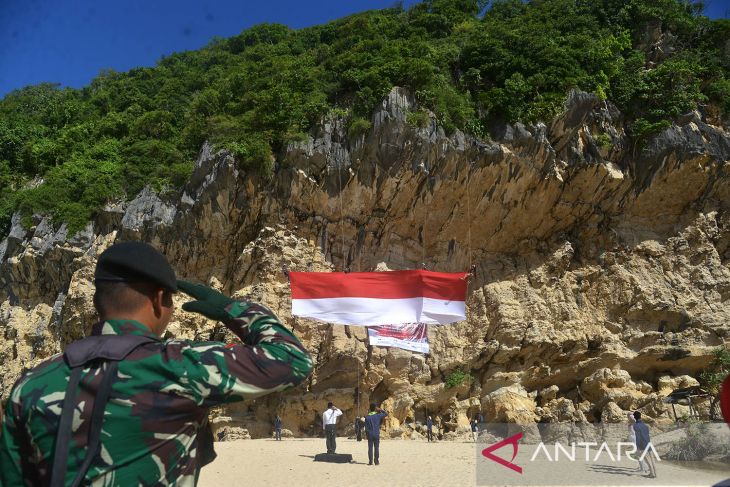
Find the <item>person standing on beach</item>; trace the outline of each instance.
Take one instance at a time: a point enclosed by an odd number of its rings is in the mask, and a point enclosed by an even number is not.
[[[355,422],[355,428],[356,438],[357,442],[362,441],[362,431],[363,423],[360,417],[356,417]]]
[[[638,411],[634,411],[634,417],[637,422],[633,425],[636,436],[636,445],[638,450],[637,453],[640,458],[644,454],[644,460],[647,464],[648,472],[648,477],[652,478],[656,478],[656,469],[651,451],[646,450],[650,443],[650,435],[648,426],[641,420],[641,413]]]
[[[379,443],[380,429],[382,421],[388,414],[385,410],[377,408],[376,403],[370,403],[370,410],[365,420],[365,429],[367,433],[368,441],[368,457],[369,461],[368,465],[372,465],[374,460],[375,465],[379,465]]]
[[[427,441],[429,442],[433,441],[433,421],[431,416],[428,416],[426,423],[427,431]]]
[[[473,419],[472,421],[471,428],[472,434],[475,442],[477,442],[478,436],[478,424],[476,419]]]
[[[275,439],[277,441],[281,441],[282,420],[281,419],[279,415],[277,415],[274,421]]]
[[[328,402],[328,407],[322,416],[323,427],[325,432],[327,453],[332,454],[336,452],[336,426],[337,418],[342,415],[342,411],[335,407],[332,402]]]
[[[10,393],[0,436],[0,486],[39,485],[196,485],[201,467],[214,459],[212,431],[207,423],[210,407],[255,398],[300,384],[312,371],[312,360],[295,335],[281,324],[272,311],[260,304],[226,296],[209,287],[176,280],[175,272],[163,255],[152,246],[141,242],[125,242],[112,245],[99,256],[95,271],[94,305],[101,320],[93,326],[90,336],[67,345],[65,352],[56,354],[21,376]],[[227,344],[223,342],[161,339],[174,311],[173,294],[179,290],[194,298],[181,308],[224,324],[240,341]]]

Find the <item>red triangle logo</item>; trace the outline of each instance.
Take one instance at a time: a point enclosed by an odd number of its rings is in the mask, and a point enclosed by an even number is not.
[[[512,462],[515,458],[517,454],[519,441],[522,437],[524,433],[520,432],[512,436],[490,446],[482,450],[482,455],[491,460],[496,462],[521,474],[522,474],[522,468]],[[508,444],[511,444],[513,448],[513,452],[512,459],[509,461],[495,455],[492,452]]]

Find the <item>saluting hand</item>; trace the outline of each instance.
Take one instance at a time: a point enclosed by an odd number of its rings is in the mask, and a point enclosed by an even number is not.
[[[184,280],[178,280],[177,283],[179,289],[196,300],[187,302],[182,305],[182,310],[201,314],[206,317],[215,320],[224,322],[229,320],[234,317],[225,310],[234,300],[209,287],[192,283]]]

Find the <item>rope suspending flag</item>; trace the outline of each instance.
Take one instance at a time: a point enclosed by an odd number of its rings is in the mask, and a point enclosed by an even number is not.
[[[370,346],[376,346],[395,347],[416,352],[425,353],[429,353],[429,345],[427,329],[427,325],[416,323],[411,324],[399,325],[389,325],[371,326],[367,327]]]
[[[448,324],[466,319],[465,314],[465,303],[468,273],[445,273],[422,270],[344,273],[340,272],[290,272],[293,315],[330,323],[366,326],[375,323],[386,323],[396,325],[413,323],[432,324]]]

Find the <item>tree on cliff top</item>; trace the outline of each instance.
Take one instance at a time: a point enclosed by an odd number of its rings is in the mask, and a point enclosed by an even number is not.
[[[124,73],[104,71],[86,87],[75,91],[47,83],[18,90],[0,100],[0,238],[8,232],[11,213],[19,210],[26,216],[38,211],[69,223],[72,231],[81,228],[107,200],[133,197],[147,183],[161,191],[177,189],[188,178],[194,157],[205,139],[234,152],[244,168],[265,172],[273,170],[273,162],[290,141],[299,139],[330,110],[356,121],[369,118],[372,111],[393,86],[409,87],[423,107],[432,110],[446,130],[462,129],[478,137],[485,135],[485,127],[493,120],[526,121],[548,120],[560,111],[568,91],[577,88],[611,100],[627,115],[630,131],[638,141],[668,124],[673,118],[703,103],[730,112],[730,20],[710,20],[700,15],[701,3],[682,0],[426,0],[405,10],[401,6],[353,15],[324,25],[297,30],[274,24],[262,24],[229,39],[215,39],[202,50],[172,54],[151,68],[136,68]]]

